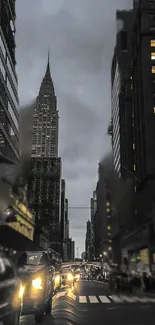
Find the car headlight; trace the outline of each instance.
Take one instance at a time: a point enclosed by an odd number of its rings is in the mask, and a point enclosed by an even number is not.
[[[20,285],[19,294],[19,298],[23,298],[24,293],[25,289],[23,285]]]
[[[70,272],[68,275],[68,279],[69,281],[73,280],[73,276]]]
[[[57,275],[55,278],[55,282],[58,283],[60,282],[60,275]]]
[[[35,278],[37,279],[33,279],[32,282],[32,287],[35,289],[41,289],[39,290],[43,289],[42,283],[42,279],[40,278]]]

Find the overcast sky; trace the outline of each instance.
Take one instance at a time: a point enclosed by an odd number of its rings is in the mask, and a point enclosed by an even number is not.
[[[62,158],[63,168],[63,176],[66,180],[67,194],[69,201],[69,206],[75,207],[80,206],[89,207],[92,193],[96,186],[97,174],[97,163],[110,149],[110,142],[107,134],[107,127],[110,120],[111,107],[110,88],[110,69],[116,33],[115,13],[117,9],[131,8],[131,0],[17,0],[17,33],[16,37],[17,49],[17,66],[19,81],[19,90],[20,106],[27,104],[37,97],[41,81],[44,75],[47,62],[47,52],[49,46],[51,54],[50,59],[52,76],[58,101],[58,107],[60,118],[59,145],[59,154]],[[86,226],[86,222],[90,217],[90,209],[69,209],[70,233],[79,248],[79,255],[84,249],[84,245]]]

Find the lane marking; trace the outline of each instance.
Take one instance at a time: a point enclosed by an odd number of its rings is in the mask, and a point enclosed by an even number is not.
[[[79,303],[87,303],[87,299],[86,296],[79,296]]]
[[[111,303],[111,301],[105,296],[99,296],[100,301],[103,303]]]
[[[99,303],[99,302],[96,296],[89,296],[90,303]]]

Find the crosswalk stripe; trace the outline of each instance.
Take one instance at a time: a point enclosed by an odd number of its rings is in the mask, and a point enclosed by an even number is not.
[[[137,297],[137,302],[142,303],[148,303],[149,302],[149,298],[147,297]]]
[[[103,303],[110,303],[110,300],[105,296],[99,296],[100,301]]]
[[[99,303],[99,302],[96,296],[89,296],[89,299],[90,303]]]
[[[122,295],[121,297],[124,302],[133,303],[137,302],[137,297],[131,296],[133,297],[130,297]]]
[[[122,302],[122,300],[119,296],[113,295],[108,297],[110,298],[110,299],[115,302],[118,303]]]
[[[105,304],[106,303],[117,303],[121,304],[128,303],[155,303],[155,298],[147,297],[130,296],[124,295],[113,295],[109,296],[79,296],[77,299],[77,300],[80,303],[101,303]],[[76,296],[72,293],[68,293],[67,295],[75,301],[76,301]],[[61,293],[61,296],[65,294],[66,293]]]
[[[86,296],[79,296],[79,302],[82,303],[87,303],[87,299]]]

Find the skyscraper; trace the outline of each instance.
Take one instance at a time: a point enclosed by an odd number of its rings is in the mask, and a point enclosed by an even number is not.
[[[16,15],[15,10],[15,1],[9,1],[1,0],[0,5],[0,158],[2,159],[6,158],[10,160],[15,163],[19,163],[19,119],[18,108],[19,104],[18,97],[18,83],[16,71],[15,46],[15,19]]]
[[[121,251],[125,250],[125,254],[130,260],[136,254],[139,256],[145,251],[149,257],[150,263],[153,262],[154,246],[154,232],[155,226],[153,205],[154,207],[155,169],[154,138],[155,130],[154,116],[155,112],[155,0],[133,0],[133,9],[129,12],[118,12],[116,16],[123,20],[123,28],[117,35],[116,46],[112,66],[112,108],[113,130],[113,149],[115,169],[123,179],[130,179],[132,186],[133,194],[132,192],[133,203],[121,216],[120,211],[118,217],[118,229],[117,236],[120,240]],[[128,195],[127,203],[130,200]],[[116,124],[118,132],[116,134]]]
[[[92,228],[92,224],[90,220],[88,220],[86,226],[86,234],[85,247],[86,255],[86,259],[90,260],[92,258],[93,252],[93,237]]]
[[[36,101],[36,105],[33,117],[32,145],[31,166],[33,175],[29,189],[31,192],[31,207],[35,216],[36,227],[35,236],[36,243],[42,246],[42,242],[46,243],[47,247],[47,241],[45,241],[45,237],[47,238],[50,246],[52,248],[59,252],[61,251],[60,238],[60,191],[61,187],[60,183],[61,177],[61,158],[58,157],[58,116],[56,96],[50,71],[49,54],[48,55],[48,59],[46,71],[40,87],[39,93]]]
[[[112,116],[112,125],[110,125],[110,131],[112,128],[112,143],[114,164],[114,168],[118,175],[121,176],[123,172],[128,174],[128,169],[129,171],[132,163],[132,156],[126,154],[123,158],[122,146],[125,145],[127,149],[130,145],[132,151],[132,137],[131,132],[128,131],[127,137],[120,137],[120,133],[126,134],[126,130],[122,132],[122,120],[124,120],[127,125],[133,125],[130,122],[132,115],[131,108],[131,89],[130,85],[131,79],[131,58],[128,49],[130,46],[130,38],[132,33],[132,29],[134,22],[134,11],[132,10],[130,11],[117,11],[116,18],[117,18],[118,34],[117,32],[116,46],[114,52],[112,63],[111,74],[111,85],[112,83],[111,92]],[[123,95],[126,101],[125,102],[127,112],[124,114],[123,100],[122,99]],[[127,81],[129,80],[127,85],[125,88],[123,81],[125,77]],[[128,165],[129,166],[125,166],[125,158]],[[121,25],[122,29],[119,29]],[[122,163],[122,158],[124,160]],[[122,86],[123,83],[124,89]]]
[[[65,181],[63,178],[61,181],[61,213],[60,230],[61,243],[62,251],[62,257],[65,258],[65,237],[66,231],[65,226],[66,228],[65,217]]]
[[[90,218],[91,216],[91,222],[94,229],[94,218],[97,207],[97,200],[96,191],[93,191],[93,196],[90,200],[90,206],[91,214]]]
[[[54,88],[50,70],[49,57],[48,53],[48,59],[46,71],[45,75],[42,81],[36,103],[35,111],[33,117],[33,123],[32,144],[32,157],[58,157],[58,121],[57,100]]]
[[[95,250],[95,254],[97,258],[104,252],[110,257],[111,257],[112,249],[112,222],[111,217],[112,213],[111,190],[111,184],[110,179],[104,166],[104,162],[103,162],[99,164],[99,171],[98,169],[99,180],[97,184],[96,190],[97,202],[97,207],[94,219],[94,232]],[[113,169],[112,168],[112,158],[110,158],[109,161],[109,168]]]

